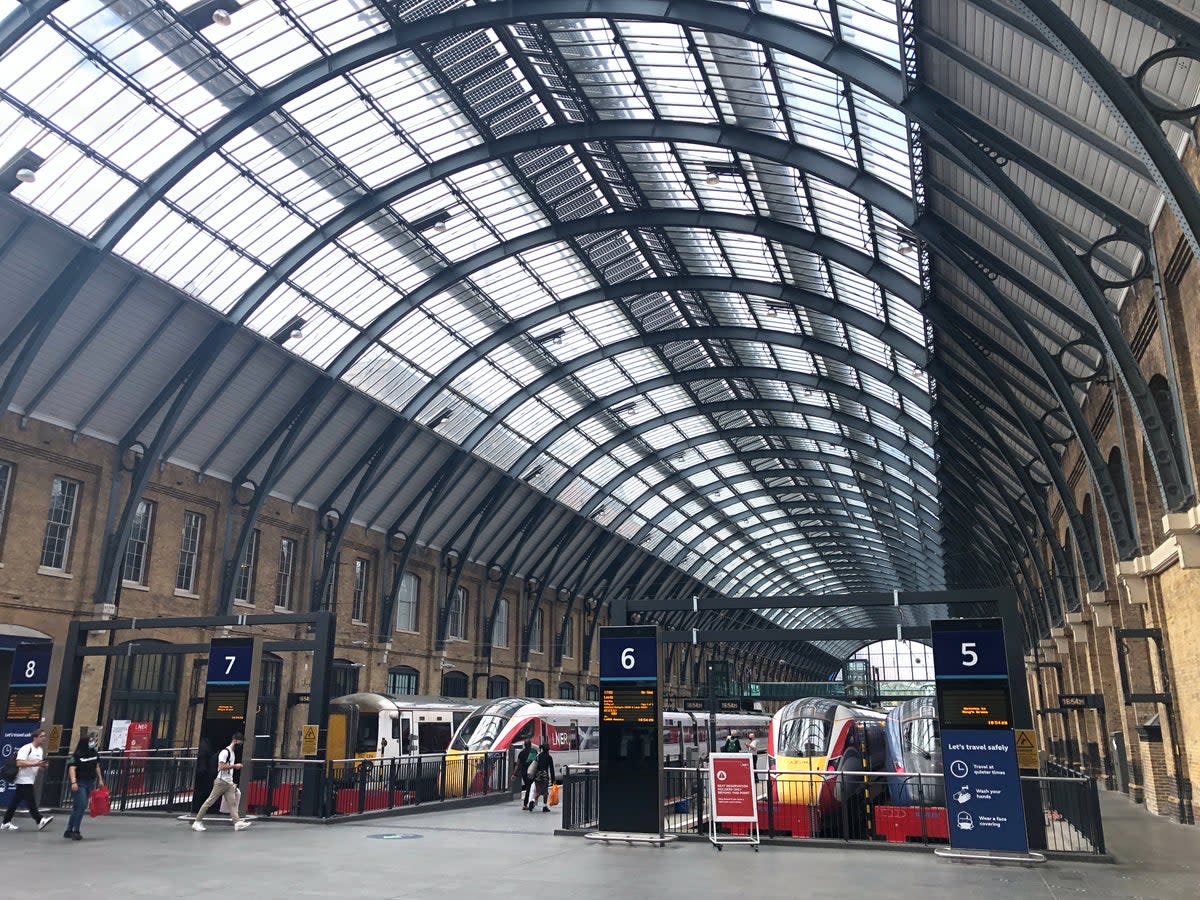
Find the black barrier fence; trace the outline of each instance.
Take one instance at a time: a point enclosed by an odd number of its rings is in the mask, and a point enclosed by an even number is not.
[[[759,826],[762,836],[802,839],[818,838],[857,842],[948,844],[949,830],[941,775],[802,773],[756,772]],[[1047,850],[1098,856],[1105,852],[1096,780],[1071,772],[1022,778],[1037,783],[1041,794]],[[676,834],[708,834],[708,772],[703,768],[667,768],[664,830]],[[563,830],[588,831],[597,829],[599,778],[596,766],[566,766],[563,773]],[[721,824],[718,830],[736,834],[748,834],[749,825],[739,823]]]
[[[321,792],[320,818],[332,819],[450,800],[483,797],[509,791],[510,765],[505,753],[480,753],[463,755],[432,754],[385,760],[363,759],[331,761],[272,759],[255,760],[248,779],[240,776],[239,784],[245,813],[260,816],[300,816],[302,793],[312,785]],[[192,812],[197,773],[197,758],[166,753],[141,756],[104,756],[101,765],[114,812],[141,811],[182,814]],[[49,808],[67,809],[73,802],[64,757],[53,757],[42,787],[42,803]]]

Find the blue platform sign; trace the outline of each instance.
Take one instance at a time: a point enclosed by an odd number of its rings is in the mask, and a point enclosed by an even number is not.
[[[622,637],[618,638],[602,637],[600,644],[600,679],[607,681],[655,681],[658,677],[658,643],[655,637]]]
[[[206,683],[211,686],[248,686],[251,679],[253,648],[252,639],[213,639],[211,644]]]
[[[970,849],[1027,852],[1028,848],[1014,737],[1012,731],[954,729],[942,734],[947,808],[951,845],[957,849]]]
[[[931,622],[931,630],[946,793],[947,816],[951,847],[958,849],[1028,853],[1028,840],[1014,734],[1003,624],[1000,619],[958,619]]]

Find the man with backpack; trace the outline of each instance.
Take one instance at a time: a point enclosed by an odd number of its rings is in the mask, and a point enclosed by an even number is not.
[[[251,823],[240,818],[238,791],[233,779],[233,771],[242,769],[242,763],[235,761],[243,739],[242,733],[238,732],[231,737],[230,744],[217,755],[217,774],[210,794],[198,811],[191,827],[193,831],[202,832],[207,830],[203,823],[203,818],[212,805],[225,797],[231,818],[237,831],[247,828]]]
[[[522,782],[522,809],[528,808],[530,800],[530,792],[534,783],[536,772],[536,762],[538,755],[538,751],[532,747],[530,740],[526,740],[516,760],[517,771],[520,775]]]
[[[53,820],[53,816],[42,816],[38,809],[35,794],[35,786],[38,772],[48,766],[42,747],[46,739],[46,732],[40,728],[34,731],[29,742],[19,748],[15,756],[5,764],[5,780],[11,780],[14,790],[0,829],[10,831],[19,830],[12,820],[19,805],[24,802],[38,829],[42,830]]]
[[[731,732],[728,736],[721,750],[724,753],[741,753],[741,744],[737,732]]]

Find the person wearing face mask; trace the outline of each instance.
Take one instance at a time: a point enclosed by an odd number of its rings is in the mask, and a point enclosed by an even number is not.
[[[96,740],[94,736],[82,735],[68,761],[67,770],[73,798],[73,805],[67,828],[62,837],[73,840],[83,840],[79,830],[92,793],[98,787],[104,787],[104,782]]]
[[[203,823],[203,819],[210,807],[224,796],[234,825],[234,829],[239,831],[248,827],[251,823],[240,818],[237,788],[233,779],[233,772],[242,768],[242,764],[236,761],[243,741],[243,733],[237,732],[231,737],[230,744],[219,753],[217,759],[217,774],[213,784],[212,791],[199,810],[191,827],[193,831],[202,832],[207,830]]]

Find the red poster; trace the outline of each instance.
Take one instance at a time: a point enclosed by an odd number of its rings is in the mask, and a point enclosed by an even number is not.
[[[146,760],[151,743],[152,733],[152,722],[130,722],[126,739],[125,747],[128,770],[128,782],[130,793],[140,793],[144,791],[145,772]]]
[[[711,792],[715,822],[756,822],[758,818],[752,762],[753,758],[747,754],[725,754],[715,753],[710,756],[712,769]]]

